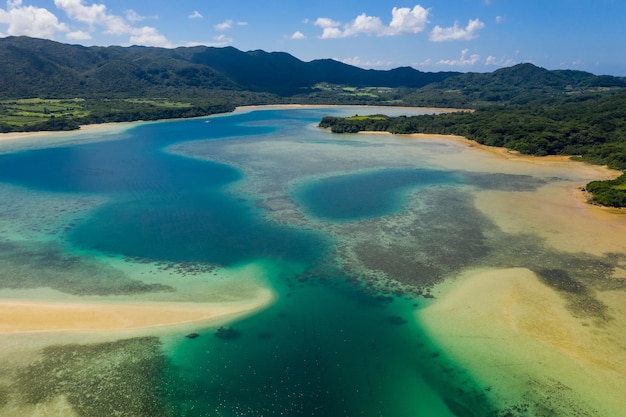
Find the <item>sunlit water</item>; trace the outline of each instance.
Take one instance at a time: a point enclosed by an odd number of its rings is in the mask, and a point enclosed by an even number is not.
[[[377,109],[322,109],[255,111],[210,118],[140,125],[112,140],[0,154],[0,180],[26,199],[15,212],[33,211],[43,202],[68,203],[67,214],[56,206],[52,230],[30,230],[28,224],[42,218],[19,218],[17,226],[5,228],[3,262],[18,273],[2,275],[3,287],[29,289],[45,286],[77,295],[138,294],[162,291],[162,286],[153,286],[101,271],[109,258],[234,268],[247,263],[260,263],[270,273],[269,284],[277,293],[277,301],[264,311],[230,324],[231,332],[220,338],[216,328],[197,328],[197,338],[165,337],[161,348],[166,359],[155,374],[156,399],[138,389],[138,400],[161,405],[141,408],[145,415],[204,416],[485,416],[497,412],[497,405],[488,401],[487,390],[427,338],[412,318],[416,310],[432,301],[422,298],[434,285],[468,267],[497,266],[523,266],[535,271],[572,266],[572,256],[544,251],[531,237],[506,235],[472,206],[472,192],[479,190],[531,191],[550,181],[571,179],[507,174],[445,166],[445,156],[460,153],[459,147],[425,143],[411,144],[397,140],[332,136],[313,127],[323,115],[381,112]],[[63,270],[67,262],[88,263],[89,276],[65,282],[57,274],[36,278],[37,268]],[[517,257],[520,249],[537,251],[534,256]],[[93,266],[82,255],[100,261]],[[83,407],[84,416],[95,408]]]

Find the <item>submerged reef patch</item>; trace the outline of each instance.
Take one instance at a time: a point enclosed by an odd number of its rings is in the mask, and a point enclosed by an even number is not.
[[[144,337],[90,345],[71,344],[50,346],[43,349],[41,359],[22,369],[17,372],[14,394],[18,402],[25,404],[41,404],[62,396],[67,400],[76,414],[81,417],[106,416],[120,415],[142,417],[158,417],[168,415],[164,397],[164,378],[167,360],[161,349],[161,343],[157,337]]]
[[[52,243],[30,242],[26,244],[5,241],[0,243],[0,263],[4,266],[0,270],[0,289],[30,289],[48,287],[68,294],[79,295],[119,295],[169,291],[174,291],[172,287],[165,285],[153,283],[147,283],[133,279],[122,271],[111,266],[96,260],[64,253],[58,245]]]

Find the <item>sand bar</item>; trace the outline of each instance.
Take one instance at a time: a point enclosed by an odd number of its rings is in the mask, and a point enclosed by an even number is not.
[[[99,331],[122,330],[178,325],[178,324],[227,318],[254,312],[270,303],[275,296],[268,288],[257,291],[257,296],[252,299],[227,302],[200,303],[184,302],[150,302],[120,303],[108,302],[96,303],[6,300],[0,301],[0,334],[37,332],[76,331]]]
[[[490,387],[497,401],[506,401],[507,393],[511,393],[510,398],[524,398],[534,403],[543,403],[563,413],[571,412],[571,407],[581,409],[581,415],[619,415],[626,407],[623,391],[626,381],[626,316],[616,302],[624,292],[602,294],[603,301],[613,307],[611,320],[595,324],[593,319],[576,317],[568,310],[564,298],[540,281],[531,271],[521,268],[507,269],[469,271],[456,282],[442,289],[441,298],[435,303],[417,313],[417,319],[434,340],[451,356],[470,371],[479,381]]]

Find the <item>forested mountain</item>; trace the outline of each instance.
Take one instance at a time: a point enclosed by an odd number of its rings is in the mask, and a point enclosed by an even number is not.
[[[626,87],[626,80],[622,78],[596,75],[580,71],[551,71],[528,64],[522,64],[488,73],[424,72],[407,67],[385,70],[366,70],[329,59],[304,62],[284,52],[265,52],[260,50],[244,52],[231,47],[220,48],[200,46],[171,49],[135,46],[85,47],[26,37],[7,37],[0,40],[0,100],[31,97],[54,98],[201,97],[212,91],[250,92],[268,94],[284,97],[313,93],[317,84],[323,83],[356,87],[379,87],[396,88],[395,96],[383,97],[383,101],[406,105],[473,106],[481,103],[528,100],[530,94],[548,92],[565,92],[580,89],[607,87]]]
[[[77,97],[198,96],[209,90],[233,90],[263,92],[286,96],[304,92],[321,82],[359,86],[408,87],[417,88],[459,74],[454,72],[426,73],[410,68],[402,68],[386,71],[366,70],[331,60],[302,61],[286,53],[257,51],[242,52],[232,47],[219,48],[199,46],[170,49],[134,46],[128,47],[87,47],[25,37],[0,38],[0,98],[49,97]]]

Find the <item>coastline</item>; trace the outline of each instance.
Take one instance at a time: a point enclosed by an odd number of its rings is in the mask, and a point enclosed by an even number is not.
[[[227,115],[235,113],[242,113],[257,110],[274,110],[295,109],[318,108],[351,107],[360,108],[386,108],[420,110],[446,113],[447,112],[474,111],[470,109],[441,108],[431,107],[386,106],[352,105],[327,105],[321,104],[317,105],[301,104],[277,104],[273,105],[261,105],[237,106],[233,112],[219,113],[203,116],[193,117],[199,119],[214,116]],[[138,120],[127,122],[113,122],[93,124],[80,125],[79,129],[66,131],[48,131],[18,132],[0,133],[0,141],[30,138],[37,137],[52,137],[91,131],[106,130],[115,127],[131,126],[134,124],[147,122],[143,120]],[[192,118],[173,118],[171,119],[161,119],[148,122],[170,121],[194,119]]]
[[[394,106],[366,105],[347,105],[339,104],[331,105],[317,104],[313,105],[309,104],[276,104],[274,105],[260,105],[240,106],[236,107],[235,111],[247,111],[268,109],[269,110],[273,109],[276,110],[286,109],[327,108],[339,108],[343,107],[358,108],[379,108],[383,109],[387,108],[396,109],[400,109],[421,110],[445,113],[460,112],[472,112],[472,109],[448,108],[426,107]]]
[[[0,141],[11,140],[24,139],[40,137],[44,138],[59,137],[70,134],[75,134],[95,132],[101,130],[106,131],[115,128],[116,131],[125,129],[135,123],[139,123],[142,121],[138,121],[134,122],[117,122],[81,125],[79,129],[66,131],[45,131],[23,132],[18,132],[0,133]]]

